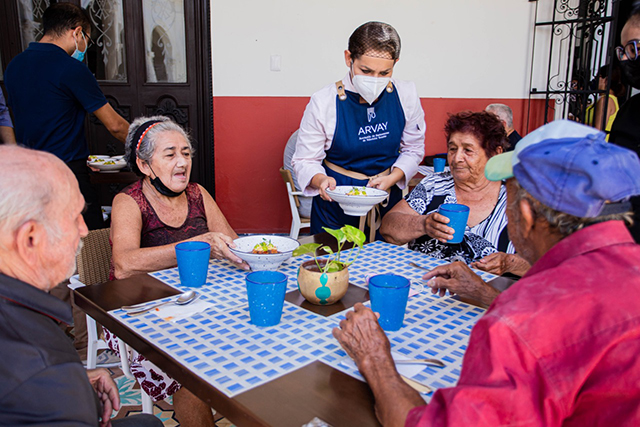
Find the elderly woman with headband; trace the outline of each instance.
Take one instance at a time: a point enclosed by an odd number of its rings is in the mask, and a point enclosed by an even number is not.
[[[167,117],[156,116],[138,118],[130,126],[124,154],[130,166],[142,179],[126,188],[114,198],[112,213],[111,238],[113,249],[111,279],[121,279],[136,274],[168,268],[177,265],[174,246],[181,241],[194,240],[209,242],[211,246],[211,256],[218,259],[228,259],[244,269],[249,268],[227,248],[237,236],[209,193],[198,184],[189,182],[192,164],[193,147],[185,131]],[[177,418],[183,426],[199,426],[214,425],[210,407],[196,397],[142,356],[134,352],[131,362],[131,369],[141,386],[154,401],[162,400],[172,394]],[[117,339],[105,329],[107,341],[112,349],[117,352]]]
[[[166,117],[137,118],[131,125],[127,139],[125,156],[132,169],[144,177],[116,196],[113,203],[111,237],[113,244],[113,277],[120,279],[136,274],[176,266],[175,245],[180,242],[190,240],[206,241],[211,244],[211,257],[218,259],[227,259],[237,264],[242,268],[249,268],[228,249],[237,235],[230,226],[216,203],[207,191],[197,183],[189,183],[192,164],[193,148],[188,136],[181,127]]]
[[[348,49],[344,53],[348,73],[343,79],[313,94],[304,114],[300,127],[296,149],[292,162],[298,181],[306,196],[314,196],[311,215],[311,233],[322,232],[322,227],[337,228],[345,224],[358,226],[358,217],[347,216],[325,191],[339,185],[376,187],[390,192],[389,204],[380,211],[383,215],[402,198],[402,190],[415,174],[424,154],[424,138],[425,128],[424,113],[414,84],[392,79],[394,67],[400,56],[400,37],[392,26],[379,22],[367,22],[356,29],[349,38]]]

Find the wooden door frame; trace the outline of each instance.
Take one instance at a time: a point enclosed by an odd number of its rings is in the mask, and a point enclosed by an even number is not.
[[[198,134],[202,135],[201,150],[195,157],[201,176],[201,183],[214,198],[215,196],[215,180],[213,110],[212,60],[210,12],[210,1],[191,0],[196,16],[201,18],[195,23],[197,27],[195,33],[203,36],[195,37],[196,49],[196,68],[202,71],[197,74],[195,83],[197,88],[198,98],[197,112],[195,116],[195,124],[198,128]]]

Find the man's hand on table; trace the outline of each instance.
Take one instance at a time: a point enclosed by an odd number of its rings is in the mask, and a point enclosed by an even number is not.
[[[497,275],[502,275],[508,272],[522,277],[527,272],[530,267],[529,263],[517,254],[509,254],[502,252],[497,252],[488,255],[478,261],[471,263],[471,267],[479,269]]]
[[[384,426],[403,426],[408,413],[414,407],[424,405],[424,401],[417,392],[403,381],[397,371],[391,355],[389,341],[377,321],[378,316],[370,309],[358,302],[352,311],[347,312],[346,319],[341,321],[339,327],[333,329],[333,335],[357,365],[360,372],[366,379],[375,396],[377,417]]]
[[[118,410],[120,407],[120,401],[118,389],[116,385],[108,371],[104,369],[94,369],[86,371],[88,376],[89,381],[95,390],[100,401],[102,410],[100,426],[103,427],[107,427],[111,426],[110,418],[112,414],[113,410]]]
[[[488,307],[499,294],[499,292],[485,282],[464,263],[458,261],[449,264],[437,267],[432,270],[423,276],[423,280],[427,280],[427,285],[432,288],[432,293],[439,293],[441,297],[445,295],[447,289],[452,294],[456,294],[464,298],[469,298],[475,300]]]

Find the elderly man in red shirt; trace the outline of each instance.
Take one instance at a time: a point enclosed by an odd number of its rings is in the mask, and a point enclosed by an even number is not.
[[[640,194],[640,161],[635,153],[605,142],[605,134],[589,127],[568,121],[556,121],[532,132],[519,143],[515,150],[490,159],[484,174],[491,180],[507,180],[509,233],[517,251],[533,265],[523,278],[497,298],[473,329],[457,387],[437,390],[429,405],[399,377],[390,354],[390,343],[377,323],[376,314],[359,304],[334,331],[334,335],[354,360],[374,393],[378,418],[384,426],[468,425],[473,426],[578,426],[591,425],[640,426],[640,246],[635,244],[624,224],[630,219],[628,197]],[[458,262],[457,269],[468,268]]]

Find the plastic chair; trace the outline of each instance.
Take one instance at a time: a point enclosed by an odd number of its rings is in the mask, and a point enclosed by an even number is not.
[[[83,240],[83,247],[77,258],[78,274],[70,278],[70,288],[74,289],[80,287],[103,283],[109,280],[109,275],[111,255],[111,246],[109,242],[110,228],[92,230]],[[96,321],[87,314],[86,317],[88,338],[87,361],[87,369],[95,369],[98,350],[109,348],[105,341],[99,337]],[[118,338],[120,361],[124,375],[128,378],[135,379],[129,368],[129,358],[130,350],[127,344]],[[153,415],[153,402],[144,390],[140,388],[141,394],[142,412]],[[104,367],[111,367],[114,365],[100,365]]]
[[[290,237],[297,240],[301,228],[310,228],[310,219],[301,216],[298,210],[300,203],[297,196],[303,196],[302,191],[294,191],[295,187],[291,172],[283,167],[279,170],[287,189],[287,190],[292,217],[292,223],[290,231]]]

